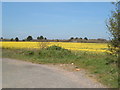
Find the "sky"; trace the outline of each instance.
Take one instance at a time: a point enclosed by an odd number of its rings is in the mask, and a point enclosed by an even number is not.
[[[34,39],[35,38],[42,35],[45,37],[47,37],[49,39],[68,39],[71,37],[79,37],[77,38],[83,37],[81,38],[87,37],[90,39],[94,39],[101,38],[108,39],[109,35],[108,35],[105,21],[108,19],[111,14],[111,10],[115,9],[114,8],[113,5],[109,2],[3,2],[2,5],[2,34],[4,38],[13,38],[18,37],[21,39],[23,39],[30,35],[31,37],[32,35]]]
[[[0,1],[0,38],[2,35],[2,3]]]

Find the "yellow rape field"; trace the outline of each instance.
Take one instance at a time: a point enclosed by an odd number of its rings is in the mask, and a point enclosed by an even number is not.
[[[38,49],[39,49],[41,45],[46,46],[46,45],[49,46],[55,45],[65,48],[65,49],[74,50],[89,51],[104,52],[106,52],[107,48],[107,44],[105,43],[78,43],[64,42],[0,42],[1,46],[0,44],[0,47],[5,48],[10,48],[21,49],[26,48],[35,49],[33,48]]]

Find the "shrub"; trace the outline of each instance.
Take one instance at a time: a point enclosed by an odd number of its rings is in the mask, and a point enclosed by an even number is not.
[[[61,50],[64,49],[58,46],[53,45],[53,46],[48,47],[47,50]]]
[[[47,48],[45,48],[41,50],[40,49],[39,55],[44,58],[46,57],[53,58],[65,58],[66,57],[67,58],[73,56],[74,54],[70,51],[61,47],[55,46],[56,45],[52,46],[51,46]]]
[[[113,58],[109,57],[107,57],[105,58],[106,64],[106,65],[111,64],[116,64],[117,62],[117,60]]]

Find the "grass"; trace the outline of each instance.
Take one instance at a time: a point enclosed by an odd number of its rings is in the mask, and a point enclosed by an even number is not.
[[[68,64],[73,63],[80,68],[83,68],[87,70],[91,73],[95,75],[99,82],[104,83],[102,84],[109,86],[107,87],[117,88],[118,86],[118,69],[115,63],[117,59],[115,56],[109,55],[106,53],[99,53],[85,52],[81,51],[73,52],[63,48],[55,46],[52,46],[45,49],[38,50],[20,49],[3,49],[2,56],[6,58],[13,58],[28,61],[35,63],[44,64],[52,63],[53,64]]]

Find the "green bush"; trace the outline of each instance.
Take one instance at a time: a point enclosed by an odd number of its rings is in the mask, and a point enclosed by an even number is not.
[[[40,50],[39,55],[42,57],[44,57],[49,58],[47,57],[52,58],[61,58],[70,57],[74,55],[72,52],[66,49],[56,46],[50,46],[50,47]]]
[[[106,65],[111,64],[116,64],[117,62],[117,60],[112,57],[106,57],[105,60],[106,61]]]
[[[53,45],[53,46],[48,47],[47,50],[61,50],[64,49],[58,46]]]

